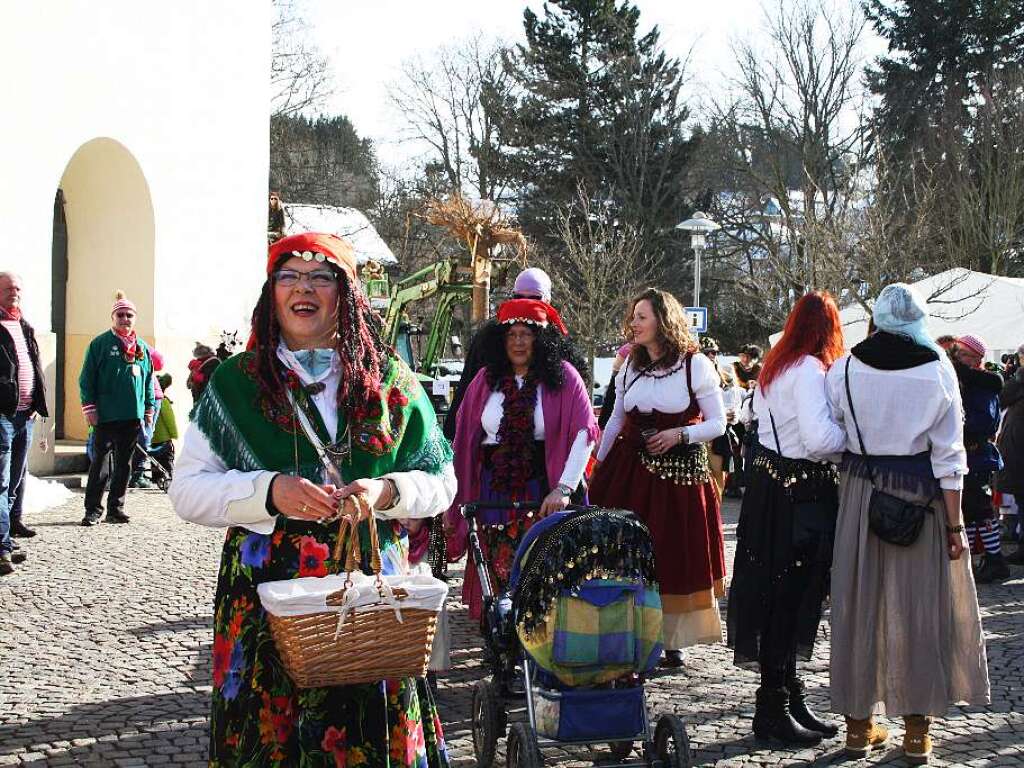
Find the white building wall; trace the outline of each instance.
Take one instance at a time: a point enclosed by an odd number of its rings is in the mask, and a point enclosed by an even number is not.
[[[46,339],[50,324],[51,243],[53,199],[69,161],[80,146],[103,136],[121,143],[137,160],[149,189],[154,214],[153,318],[140,318],[140,327],[168,355],[180,412],[186,408],[185,369],[193,340],[212,340],[221,329],[244,329],[260,286],[265,255],[271,7],[269,0],[180,0],[174,4],[134,0],[45,0],[38,2],[3,2],[0,26],[0,60],[5,75],[0,80],[0,230],[5,244],[0,268],[20,271],[25,281],[24,309],[52,360],[52,336]],[[94,301],[108,308],[113,298],[109,287],[118,275],[96,275],[103,294],[92,296],[79,285],[70,301]]]

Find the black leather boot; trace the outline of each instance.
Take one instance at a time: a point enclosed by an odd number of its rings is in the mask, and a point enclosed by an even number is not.
[[[803,683],[799,679],[791,678],[787,683],[789,711],[794,720],[806,729],[817,732],[828,738],[836,736],[839,730],[837,725],[822,720],[809,710],[806,703]]]
[[[789,710],[789,691],[785,688],[762,688],[756,692],[756,708],[753,723],[753,730],[756,737],[763,740],[776,740],[788,745],[803,746],[812,746],[818,744],[822,739],[821,733],[807,729],[794,719]]]

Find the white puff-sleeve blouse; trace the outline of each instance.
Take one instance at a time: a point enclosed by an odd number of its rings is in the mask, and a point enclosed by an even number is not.
[[[630,359],[616,377],[616,399],[613,413],[603,434],[597,458],[603,461],[621,430],[628,411],[636,409],[643,413],[657,411],[668,414],[683,413],[690,405],[690,399],[685,362],[679,362],[671,372],[656,371],[653,375],[646,375],[634,368]],[[720,376],[711,361],[702,354],[692,356],[691,383],[703,418],[703,422],[683,428],[689,443],[708,442],[724,434],[726,423]]]

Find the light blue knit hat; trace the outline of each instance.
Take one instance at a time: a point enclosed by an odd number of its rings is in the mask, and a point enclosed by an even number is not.
[[[908,337],[918,344],[929,348],[941,354],[942,350],[933,339],[927,327],[928,310],[925,302],[920,295],[911,285],[904,283],[893,283],[883,288],[874,304],[872,313],[875,327],[880,330]]]

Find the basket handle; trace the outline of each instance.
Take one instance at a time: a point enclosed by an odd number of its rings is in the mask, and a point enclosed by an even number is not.
[[[365,494],[357,494],[342,499],[338,536],[334,547],[333,558],[335,562],[340,564],[344,547],[345,553],[345,561],[344,568],[347,575],[346,587],[351,584],[351,575],[359,566],[361,548],[359,530],[359,523],[364,520],[368,521],[370,541],[370,563],[373,574],[380,580],[382,566],[379,548],[379,536],[371,508]],[[345,548],[347,529],[349,534]]]

